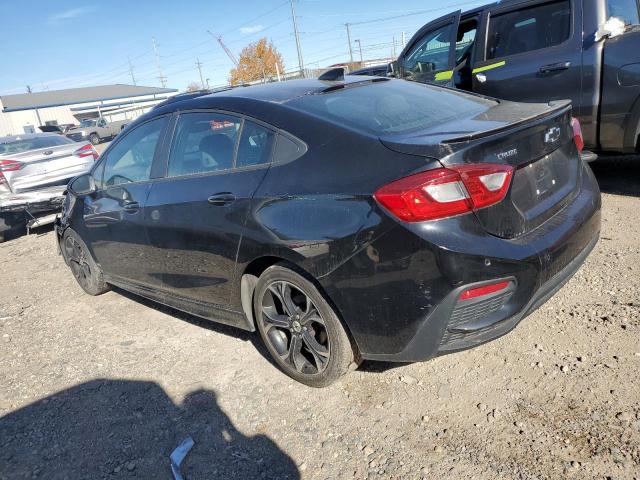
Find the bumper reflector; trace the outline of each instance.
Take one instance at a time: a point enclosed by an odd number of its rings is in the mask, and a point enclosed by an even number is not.
[[[511,282],[507,280],[491,284],[466,290],[461,293],[459,299],[462,300],[467,300],[495,293],[505,289],[509,286]]]

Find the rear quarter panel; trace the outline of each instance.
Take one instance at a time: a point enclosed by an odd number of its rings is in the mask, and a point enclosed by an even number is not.
[[[376,203],[372,195],[382,185],[403,176],[440,165],[437,161],[418,156],[396,153],[383,146],[378,139],[313,119],[294,118],[300,114],[291,113],[291,127],[286,130],[304,140],[309,147],[306,154],[291,163],[272,166],[255,194],[238,255],[236,280],[238,284],[242,274],[251,262],[261,257],[272,256],[290,261],[318,281],[397,225]],[[239,304],[239,294],[233,303]]]

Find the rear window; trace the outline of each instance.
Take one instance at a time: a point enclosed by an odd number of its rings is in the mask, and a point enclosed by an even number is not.
[[[51,136],[27,138],[4,143],[0,143],[0,154],[10,155],[25,152],[30,150],[34,150],[59,146],[74,143],[73,141],[63,136],[57,135]]]
[[[496,105],[495,101],[489,99],[425,84],[398,80],[390,80],[349,87],[322,94],[312,94],[303,96],[290,101],[288,105],[302,111],[313,114],[322,118],[379,136],[383,135],[398,134],[425,129],[437,124],[453,120],[461,116],[472,116]]]
[[[498,15],[492,16],[489,23],[486,59],[493,59],[548,48],[562,43],[569,38],[571,27],[571,9],[569,0],[564,0],[544,4]]]

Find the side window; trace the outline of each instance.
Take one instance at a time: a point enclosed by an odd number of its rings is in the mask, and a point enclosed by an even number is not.
[[[108,154],[104,167],[103,188],[124,183],[136,182],[149,180],[152,163],[159,141],[161,133],[167,122],[167,118],[163,117],[145,123],[127,133],[114,147]]]
[[[99,162],[94,169],[92,175],[97,189],[103,189],[104,187],[103,183],[104,169],[105,171],[106,156],[104,160],[100,159]]]
[[[404,66],[407,73],[422,74],[441,70],[445,70],[449,68],[449,51],[451,39],[451,32],[452,24],[448,24],[426,34],[410,51],[407,55]]]
[[[626,25],[636,25],[640,23],[637,0],[607,0],[607,7],[608,17],[616,17],[624,21]]]
[[[458,30],[455,49],[456,51],[456,65],[470,56],[471,51],[476,35],[478,23],[476,19],[472,20],[461,24]]]
[[[174,141],[169,157],[168,176],[171,177],[211,172],[233,168],[234,151],[242,119],[228,115],[216,113],[187,113],[179,116]]]
[[[569,0],[563,0],[492,16],[490,19],[488,33],[486,59],[494,59],[551,47],[560,44],[569,38],[571,27],[571,9]]]
[[[245,120],[240,140],[236,165],[238,168],[243,167],[270,163],[275,135],[272,131],[267,129],[248,120]]]

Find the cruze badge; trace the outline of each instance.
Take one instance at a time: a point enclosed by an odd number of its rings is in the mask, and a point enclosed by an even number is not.
[[[561,131],[559,127],[552,127],[546,131],[544,139],[545,143],[554,143],[559,140],[559,139],[561,135]]]
[[[496,155],[499,160],[503,160],[517,155],[519,153],[518,152],[517,148],[514,148],[507,151],[501,152],[496,154]]]

